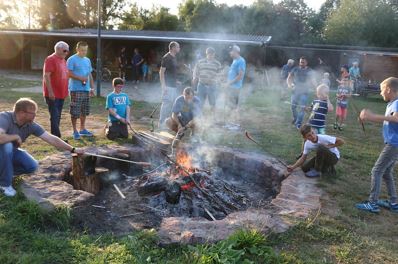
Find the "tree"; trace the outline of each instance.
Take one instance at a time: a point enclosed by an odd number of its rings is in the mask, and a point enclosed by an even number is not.
[[[179,14],[181,19],[184,24],[185,31],[210,32],[214,32],[225,31],[226,25],[225,23],[222,23],[223,18],[223,14],[222,10],[225,6],[216,5],[212,0],[189,0],[179,6]]]
[[[43,29],[48,29],[48,30],[64,28],[71,28],[79,25],[78,23],[71,19],[68,14],[68,7],[65,0],[40,0],[40,7],[38,13],[40,27]]]
[[[134,4],[128,13],[125,13],[121,19],[121,23],[118,25],[119,29],[128,30],[153,30],[174,31],[178,29],[180,24],[178,17],[174,15],[170,14],[167,8],[162,8],[158,9],[154,7],[150,10],[139,8]]]
[[[145,30],[155,30],[170,31],[174,31],[178,29],[179,27],[179,21],[178,17],[169,13],[169,9],[167,8],[163,8],[163,7],[159,9],[152,9],[149,13],[148,18],[145,22],[143,28]]]
[[[39,14],[39,20],[42,28],[50,28],[57,29],[77,27],[84,28],[97,28],[98,8],[98,0],[41,0],[41,4]],[[126,0],[120,0],[116,1],[108,0],[102,0],[101,19],[103,29],[104,28],[109,28],[114,20],[120,18],[121,9],[126,6]]]
[[[10,2],[4,1],[2,2],[0,2],[0,28],[12,28],[16,27],[16,24],[15,17],[11,15],[12,13],[12,5]]]
[[[340,7],[331,14],[326,23],[325,30],[325,38],[329,43],[351,45],[369,45],[376,46],[393,47],[398,45],[398,28],[397,23],[398,15],[387,1],[379,0],[342,0]]]

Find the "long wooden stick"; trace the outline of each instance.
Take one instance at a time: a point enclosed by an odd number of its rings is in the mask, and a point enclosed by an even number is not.
[[[214,217],[206,207],[203,207],[204,211],[208,214],[213,221],[216,221],[215,217]]]
[[[253,139],[253,138],[247,130],[245,132],[245,136],[250,140],[259,146],[262,147],[257,141]],[[286,163],[279,159],[275,157],[274,158],[284,166],[287,167],[288,165]]]
[[[362,127],[363,132],[365,133],[365,128],[363,120],[360,117],[360,112],[357,107],[354,103],[355,102],[351,101],[351,104],[354,109],[355,113],[356,112],[358,120],[360,123]]]
[[[92,156],[102,158],[114,160],[119,161],[135,164],[145,166],[151,166],[151,163],[147,162],[139,162],[133,161],[122,159],[117,158],[103,155],[87,152],[85,152],[84,155]]]
[[[150,115],[150,119],[151,117],[152,119],[154,114],[161,104],[160,102],[154,109],[151,113]]]
[[[125,195],[122,193],[116,184],[113,184],[114,187],[118,193],[121,197],[122,199],[126,199]]]

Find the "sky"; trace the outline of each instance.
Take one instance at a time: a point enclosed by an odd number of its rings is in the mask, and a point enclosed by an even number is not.
[[[137,3],[137,5],[142,7],[146,9],[150,9],[153,5],[158,6],[166,7],[170,9],[170,12],[174,14],[178,14],[178,5],[183,1],[181,0],[167,0],[169,1],[161,0],[139,0],[137,1],[133,1]],[[215,0],[216,3],[224,3],[230,5],[249,5],[256,1],[254,0]],[[325,0],[304,0],[308,6],[317,11],[318,11],[320,7]],[[274,0],[274,3],[280,2],[280,0]]]

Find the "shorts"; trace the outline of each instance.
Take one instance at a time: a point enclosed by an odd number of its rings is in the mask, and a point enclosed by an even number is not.
[[[347,114],[347,109],[346,107],[342,107],[338,105],[337,104],[336,111],[336,115],[338,116],[342,116],[340,117],[346,118]]]
[[[70,94],[71,99],[70,106],[70,113],[73,119],[74,118],[78,118],[81,116],[88,116],[90,113],[90,107],[89,100],[90,96],[88,91],[71,91]]]
[[[126,124],[119,122],[109,122],[107,127],[105,130],[105,135],[109,140],[113,140],[117,138],[128,138],[129,134],[128,133],[127,124]]]
[[[228,104],[229,108],[234,109],[236,109],[237,108],[239,103],[240,89],[236,89],[232,88],[227,92],[229,92],[228,97]]]

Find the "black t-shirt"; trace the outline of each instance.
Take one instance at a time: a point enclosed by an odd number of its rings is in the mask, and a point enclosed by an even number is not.
[[[166,53],[168,54],[164,55],[161,61],[161,67],[162,67],[166,68],[165,73],[165,78],[166,86],[169,87],[177,87],[177,62],[176,57],[172,56],[170,53]]]

